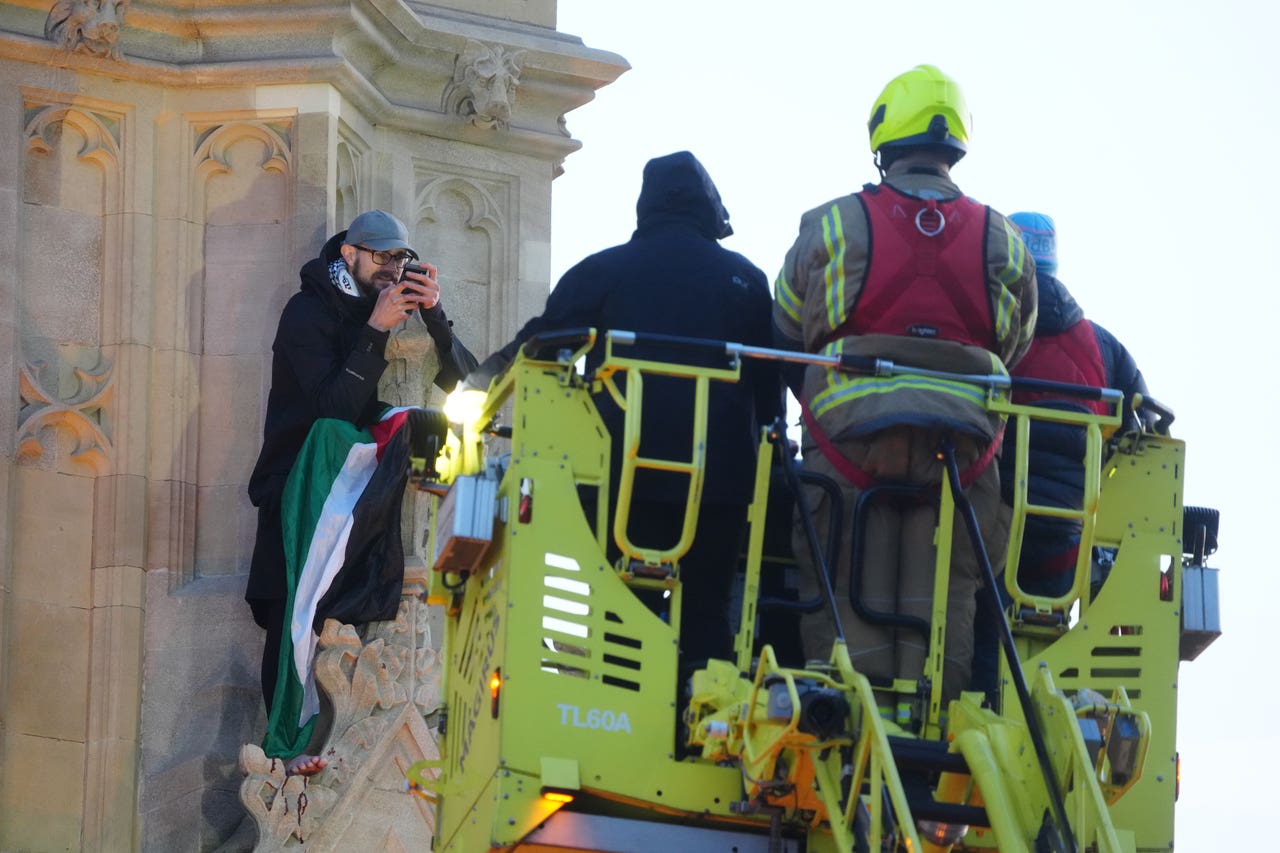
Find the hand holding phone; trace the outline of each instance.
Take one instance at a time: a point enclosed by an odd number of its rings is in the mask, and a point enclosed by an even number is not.
[[[419,266],[410,264],[405,266],[402,272],[399,284],[405,295],[418,303],[420,307],[427,309],[433,308],[439,301],[439,285],[435,278],[436,272],[435,267],[429,264]],[[413,273],[414,277],[408,275]]]

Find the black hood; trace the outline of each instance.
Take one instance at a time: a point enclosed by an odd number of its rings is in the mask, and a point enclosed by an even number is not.
[[[657,226],[674,223],[686,224],[708,239],[717,240],[730,236],[733,232],[729,222],[729,215],[722,203],[718,191],[704,167],[690,152],[682,151],[649,160],[644,169],[642,188],[637,204],[637,234]]]
[[[327,264],[341,257],[340,248],[344,243],[347,232],[345,228],[328,239],[321,251],[320,258]]]
[[[324,302],[343,312],[353,312],[366,315],[371,314],[377,295],[361,293],[358,297],[343,292],[333,281],[328,267],[336,261],[341,260],[340,248],[344,242],[347,233],[344,229],[328,239],[321,250],[319,257],[307,262],[300,271],[300,290],[310,290],[319,295]]]
[[[1064,284],[1050,274],[1037,271],[1037,290],[1038,302],[1036,326],[1035,330],[1037,334],[1056,334],[1064,331],[1083,319],[1083,311],[1066,288]]]

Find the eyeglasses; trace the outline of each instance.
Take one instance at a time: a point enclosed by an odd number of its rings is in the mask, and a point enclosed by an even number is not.
[[[359,244],[355,244],[355,248],[367,252],[371,255],[373,261],[376,265],[381,266],[393,263],[399,267],[403,267],[409,263],[416,256],[408,252],[394,252],[374,250]]]

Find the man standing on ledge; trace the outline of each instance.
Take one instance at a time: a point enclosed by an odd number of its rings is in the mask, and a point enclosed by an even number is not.
[[[384,355],[390,331],[417,311],[435,343],[441,364],[434,384],[448,392],[478,363],[456,337],[441,305],[435,266],[422,263],[423,272],[404,271],[419,256],[409,245],[407,227],[391,213],[374,209],[357,216],[348,229],[329,238],[318,257],[302,266],[300,290],[285,305],[273,345],[272,378],[267,405],[262,448],[247,490],[259,513],[256,540],[245,597],[257,624],[267,631],[260,678],[265,702],[270,711],[278,675],[278,661],[286,610],[287,582],[281,522],[281,499],[289,473],[312,426],[319,418],[342,419],[362,429],[376,422],[389,405],[377,399],[377,385],[388,364]],[[288,772],[309,775],[321,771],[327,763],[320,757],[300,755],[288,761]]]

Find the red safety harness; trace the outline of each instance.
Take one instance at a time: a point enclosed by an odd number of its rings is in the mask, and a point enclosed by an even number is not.
[[[826,343],[853,335],[882,334],[953,341],[990,350],[996,347],[995,325],[987,289],[985,251],[988,207],[964,196],[948,200],[920,199],[883,184],[865,187],[857,196],[866,213],[869,235],[868,270],[848,318],[826,338]],[[821,429],[807,403],[801,399],[803,421],[821,452],[852,485],[864,490],[876,484],[876,479],[845,457]],[[986,470],[1001,446],[1004,424],[982,454],[961,472],[961,487],[967,487]]]
[[[866,214],[869,233],[867,268],[864,279],[846,320],[829,334],[824,343],[852,335],[883,334],[953,341],[994,351],[996,339],[985,266],[987,207],[965,196],[948,200],[920,199],[882,185],[856,194]]]

